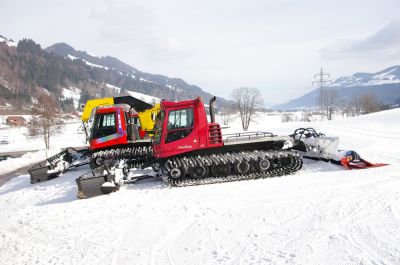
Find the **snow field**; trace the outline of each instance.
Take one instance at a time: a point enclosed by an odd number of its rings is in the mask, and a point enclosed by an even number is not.
[[[23,264],[31,263],[78,264],[276,264],[397,264],[400,260],[400,238],[397,234],[400,225],[399,166],[393,166],[362,171],[345,171],[334,165],[329,165],[325,172],[320,172],[321,162],[309,162],[301,174],[277,178],[182,188],[168,188],[160,182],[152,181],[123,188],[114,194],[83,200],[75,200],[76,188],[73,180],[85,170],[72,172],[52,181],[31,186],[27,175],[11,180],[9,184],[0,188],[2,222],[0,226],[1,256],[6,264],[15,264],[16,260]]]
[[[18,158],[12,158],[0,162],[0,176],[18,169],[41,161],[61,151],[61,148],[66,147],[74,146],[76,147],[85,145],[85,134],[79,130],[81,123],[79,122],[74,122],[72,123],[67,123],[62,127],[61,132],[51,137],[50,142],[51,147],[50,150],[45,150],[45,145],[43,139],[40,137],[31,137],[27,136],[27,128],[23,127],[12,127],[0,130],[0,139],[5,135],[10,142],[10,144],[4,145],[0,145],[0,153],[5,152],[31,151]]]
[[[355,150],[372,162],[386,162],[392,165],[373,169],[348,171],[336,165],[315,161],[307,161],[303,169],[293,175],[266,179],[180,188],[169,188],[159,181],[153,180],[121,188],[118,192],[85,200],[77,200],[75,178],[90,170],[86,167],[71,171],[56,179],[33,185],[29,184],[29,175],[14,178],[0,188],[0,256],[3,264],[227,264],[400,264],[400,155],[400,109],[355,118],[321,123],[281,123],[260,114],[249,130],[271,131],[277,134],[289,134],[299,127],[313,127],[329,135],[339,136],[342,148]],[[225,133],[239,131],[240,122],[236,119]]]
[[[30,151],[31,150],[41,150],[45,149],[45,145],[43,140],[41,136],[36,136],[34,137],[28,136],[28,131],[26,127],[8,127],[10,128],[0,129],[0,139],[5,135],[10,142],[10,144],[0,145],[0,153],[5,152]],[[84,132],[80,129],[81,125],[81,121],[73,121],[75,122],[64,123],[59,133],[58,133],[51,137],[50,142],[50,146],[55,149],[60,148],[72,146],[81,146],[85,145],[85,136]]]
[[[135,98],[139,99],[146,102],[150,104],[157,103],[158,103],[162,100],[160,98],[152,96],[138,92],[130,91],[127,90],[127,93],[131,96]],[[117,93],[120,93],[121,89],[121,88],[110,84],[106,84],[107,87],[110,88],[114,89]],[[141,78],[140,80],[143,81],[148,81],[146,80]],[[134,76],[133,77],[134,79]]]
[[[131,91],[127,91],[131,96],[144,101],[150,104],[156,103],[160,103],[161,99],[156,97],[147,95],[142,93]]]
[[[37,163],[38,163],[46,159],[51,156],[56,154],[62,150],[59,149],[53,149],[48,151],[44,150],[32,152],[29,152],[25,154],[18,158],[10,158],[4,161],[0,161],[0,176],[17,170],[24,167]]]
[[[79,102],[81,95],[81,89],[73,87],[69,87],[69,89],[63,87],[62,94],[65,98],[72,98],[75,109],[79,109]]]

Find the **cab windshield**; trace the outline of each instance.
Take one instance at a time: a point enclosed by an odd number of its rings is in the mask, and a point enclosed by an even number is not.
[[[96,114],[94,122],[94,124],[92,132],[92,139],[96,139],[114,134],[117,132],[116,125],[116,118],[115,113],[106,113],[102,114]]]

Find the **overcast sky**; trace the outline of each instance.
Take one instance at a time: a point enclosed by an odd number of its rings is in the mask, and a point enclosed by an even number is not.
[[[358,72],[375,72],[390,66],[400,64],[400,0],[348,0],[344,1],[298,0],[206,0],[199,1],[183,0],[148,0],[144,1],[126,0],[92,0],[80,1],[50,0],[14,1],[0,0],[1,13],[0,20],[0,34],[18,40],[28,37],[45,47],[58,42],[68,43],[76,49],[100,56],[108,55],[113,56],[143,71],[182,78],[189,83],[197,85],[209,92],[229,99],[231,89],[242,86],[251,86],[262,90],[266,103],[280,103],[299,96],[312,89],[311,84],[313,76],[322,67],[331,74],[332,79]]]

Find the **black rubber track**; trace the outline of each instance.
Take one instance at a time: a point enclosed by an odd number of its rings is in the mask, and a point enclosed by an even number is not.
[[[109,163],[118,159],[126,159],[127,163],[132,167],[138,167],[144,163],[152,159],[152,147],[150,142],[140,142],[122,145],[100,150],[93,151],[90,160],[90,167],[93,169],[102,165]]]
[[[161,171],[163,180],[170,186],[175,187],[210,184],[216,183],[256,179],[288,175],[294,173],[302,168],[303,162],[300,156],[294,151],[275,151],[253,150],[254,151],[232,152],[224,154],[216,154],[169,158],[164,164]],[[190,172],[193,172],[196,167],[208,167],[208,175],[200,178],[192,178]],[[212,168],[216,166],[223,166],[228,168],[228,173],[220,176],[212,176]],[[233,168],[240,163],[250,164],[250,169],[244,174],[237,174],[238,166]],[[261,171],[256,162],[263,159],[269,160],[270,166],[265,170]],[[247,166],[243,166],[242,169],[247,169]],[[181,174],[170,174],[177,172]],[[265,162],[264,165],[269,163]],[[220,170],[223,172],[226,170]]]

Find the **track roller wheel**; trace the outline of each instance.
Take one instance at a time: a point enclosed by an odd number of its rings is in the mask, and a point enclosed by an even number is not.
[[[251,166],[249,162],[244,160],[239,162],[238,162],[234,164],[234,171],[238,174],[247,174],[250,170]]]
[[[228,165],[224,164],[220,164],[222,165],[212,165],[211,168],[211,175],[214,177],[222,177],[227,175],[229,171]]]
[[[279,159],[280,165],[284,166],[282,167],[287,167],[291,165],[292,163],[292,157],[283,157]]]
[[[170,178],[176,179],[180,178],[184,176],[184,170],[180,167],[175,167],[173,168],[172,168],[168,174]]]
[[[96,157],[98,158],[91,159],[89,165],[91,169],[94,169],[100,166],[104,165],[104,159],[101,157]]]
[[[189,170],[189,174],[191,178],[195,178],[195,179],[207,177],[209,174],[209,168],[206,166],[202,165],[198,165],[194,167],[191,167]]]
[[[255,162],[255,166],[258,171],[267,171],[271,166],[271,162],[266,158],[262,158],[256,161]]]

